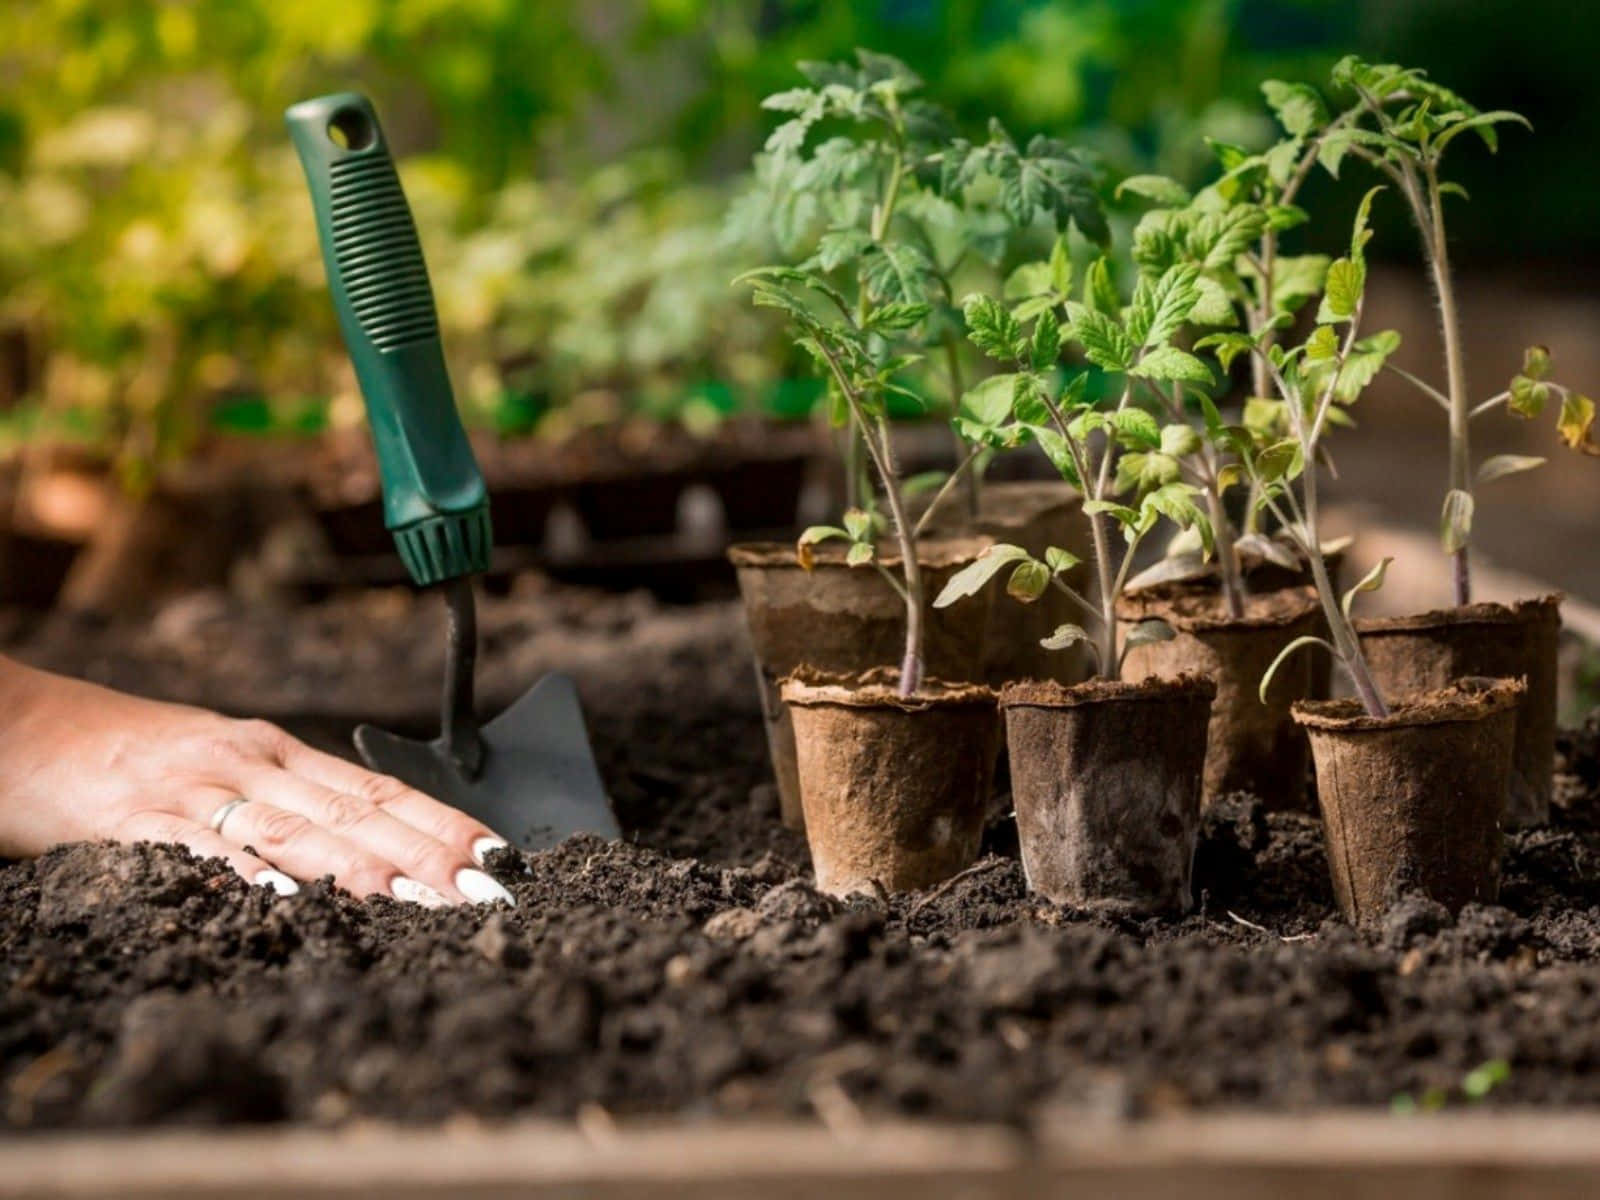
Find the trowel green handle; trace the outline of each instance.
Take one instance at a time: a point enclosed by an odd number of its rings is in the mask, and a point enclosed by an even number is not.
[[[491,535],[486,488],[458,415],[444,361],[433,295],[415,226],[380,124],[369,100],[352,92],[306,100],[287,110],[286,121],[309,183],[327,275],[342,330],[365,401],[382,478],[385,522],[414,581],[424,586],[488,569]]]

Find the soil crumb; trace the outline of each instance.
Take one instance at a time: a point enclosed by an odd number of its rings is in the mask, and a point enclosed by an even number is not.
[[[649,672],[580,675],[601,765],[628,835],[616,845],[581,837],[545,854],[496,853],[489,865],[518,905],[429,911],[382,898],[358,902],[321,881],[281,899],[175,847],[75,844],[0,870],[0,1100],[9,1129],[289,1122],[333,1125],[364,1117],[431,1123],[455,1117],[570,1116],[588,1104],[625,1116],[812,1116],[845,1103],[865,1114],[1027,1123],[1047,1108],[1121,1117],[1188,1109],[1487,1104],[1571,1106],[1600,1099],[1600,725],[1562,737],[1558,812],[1552,826],[1508,836],[1501,903],[1450,913],[1414,897],[1366,936],[1335,917],[1318,823],[1232,794],[1207,813],[1196,863],[1197,910],[1183,921],[1115,921],[1055,906],[1026,894],[1010,819],[998,811],[985,836],[986,857],[954,881],[915,895],[841,902],[813,891],[804,841],[781,827],[736,611],[721,605],[684,636],[682,613]],[[646,632],[657,615],[634,612],[627,620]]]

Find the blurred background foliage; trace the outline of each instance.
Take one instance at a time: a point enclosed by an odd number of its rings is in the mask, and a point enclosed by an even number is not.
[[[71,436],[111,448],[134,483],[217,427],[306,433],[359,420],[360,408],[326,297],[308,202],[280,121],[283,108],[302,97],[352,87],[373,95],[399,154],[435,281],[458,391],[470,419],[508,432],[557,431],[642,411],[706,428],[733,411],[802,413],[810,394],[776,331],[728,281],[771,249],[728,234],[723,217],[771,121],[759,99],[796,82],[796,59],[845,57],[857,45],[896,53],[926,78],[928,93],[976,130],[994,113],[1019,136],[1048,131],[1099,151],[1112,176],[1153,169],[1195,179],[1208,169],[1202,133],[1254,144],[1271,135],[1256,89],[1264,76],[1321,79],[1344,51],[1420,64],[1480,104],[1528,112],[1542,136],[1509,136],[1498,159],[1479,156],[1463,179],[1475,197],[1455,221],[1463,261],[1593,260],[1600,236],[1580,199],[1594,190],[1600,127],[1592,64],[1600,57],[1600,24],[1566,0],[468,0],[8,0],[0,9],[0,445]],[[1391,229],[1390,254],[1409,253],[1409,230]]]

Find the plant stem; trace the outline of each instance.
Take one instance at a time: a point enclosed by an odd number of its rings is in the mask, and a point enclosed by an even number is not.
[[[886,420],[880,416],[877,422],[877,434],[881,448],[880,456],[875,455],[902,555],[902,567],[905,584],[906,638],[898,693],[905,698],[915,694],[922,684],[924,671],[923,651],[924,589],[913,532],[907,520],[903,498],[898,485],[892,445]]]
[[[1117,589],[1111,561],[1110,540],[1107,513],[1097,512],[1091,516],[1091,532],[1095,555],[1103,621],[1101,664],[1103,674],[1112,679],[1120,677],[1120,661],[1117,651],[1117,631],[1115,607]],[[1112,461],[1115,455],[1115,444],[1108,430],[1104,435],[1104,441],[1091,499],[1098,501],[1104,498],[1110,482]],[[1131,379],[1125,386],[1116,411],[1125,409],[1132,395]]]
[[[1221,588],[1229,617],[1238,620],[1244,617],[1244,593],[1241,566],[1237,557],[1231,525],[1214,478],[1204,486],[1220,569]]]
[[[1442,201],[1435,167],[1430,162],[1426,168],[1429,209],[1427,222],[1422,225],[1437,293],[1440,324],[1446,358],[1450,440],[1449,471],[1450,488],[1471,494],[1470,447],[1469,443],[1470,401],[1467,390],[1457,308],[1448,256]],[[1459,606],[1469,605],[1471,597],[1469,549],[1464,543],[1454,554],[1454,602]]]
[[[915,525],[913,531],[913,537],[921,537],[926,527],[959,479],[970,470],[982,451],[981,447],[975,446],[970,449],[943,483]],[[962,449],[967,449],[963,443]]]
[[[946,337],[944,344],[947,371],[949,375],[953,413],[958,407],[965,391],[963,374],[960,364],[957,340],[953,333]],[[967,515],[970,521],[975,522],[980,513],[981,474],[973,470],[967,477],[967,485],[965,492]],[[954,434],[958,451],[964,444],[959,434]]]

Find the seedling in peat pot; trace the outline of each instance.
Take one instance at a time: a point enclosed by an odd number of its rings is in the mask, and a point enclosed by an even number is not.
[[[1551,397],[1559,397],[1558,432],[1566,445],[1600,455],[1600,448],[1589,440],[1596,412],[1593,400],[1548,379],[1549,354],[1542,346],[1529,349],[1522,368],[1505,391],[1474,406],[1466,383],[1462,336],[1446,226],[1446,197],[1466,198],[1465,190],[1442,173],[1446,152],[1464,134],[1472,134],[1492,152],[1498,149],[1498,126],[1509,123],[1532,127],[1523,116],[1506,110],[1481,111],[1449,89],[1429,80],[1424,72],[1389,64],[1369,64],[1351,55],[1336,65],[1331,79],[1336,93],[1353,97],[1348,107],[1332,120],[1319,94],[1303,84],[1292,88],[1308,134],[1316,135],[1320,162],[1335,175],[1347,154],[1366,162],[1389,179],[1410,210],[1436,295],[1446,381],[1443,390],[1391,364],[1390,368],[1436,402],[1448,416],[1449,486],[1439,520],[1444,551],[1453,556],[1455,604],[1471,604],[1470,541],[1475,504],[1474,485],[1541,465],[1543,458],[1497,454],[1473,469],[1469,437],[1471,421],[1505,404],[1521,417],[1539,416]]]
[[[1309,562],[1332,641],[1307,635],[1288,645],[1261,680],[1263,696],[1281,665],[1300,649],[1321,645],[1350,675],[1359,700],[1297,703],[1292,712],[1310,734],[1334,890],[1344,913],[1359,925],[1376,923],[1391,900],[1406,889],[1421,889],[1449,907],[1494,899],[1498,884],[1500,824],[1521,682],[1466,679],[1427,694],[1386,697],[1380,693],[1351,622],[1351,606],[1359,594],[1380,588],[1389,560],[1382,561],[1342,597],[1336,596],[1317,540],[1319,450],[1335,407],[1354,403],[1372,377],[1365,367],[1350,368],[1360,345],[1366,274],[1364,250],[1375,189],[1359,206],[1348,255],[1331,264],[1314,331],[1290,350],[1276,343],[1263,349],[1244,333],[1217,333],[1199,342],[1226,361],[1244,351],[1263,357],[1280,394],[1288,437],[1235,426],[1230,435],[1253,484]]]
[[[1134,402],[1136,384],[1211,383],[1210,367],[1171,342],[1199,300],[1196,269],[1186,264],[1139,283],[1128,306],[1122,306],[1104,258],[1090,265],[1078,301],[1068,298],[1073,280],[1061,247],[1038,278],[1049,286],[1012,307],[987,295],[970,297],[964,306],[972,341],[1005,369],[965,395],[956,426],[973,443],[1002,449],[1037,441],[1065,480],[1082,490],[1090,519],[1097,593],[1092,601],[1062,578],[1078,561],[1059,547],[1037,558],[1018,546],[996,545],[946,584],[935,606],[968,602],[1004,573],[1008,594],[1027,604],[1056,587],[1076,604],[1094,629],[1065,624],[1045,642],[1054,648],[1088,643],[1099,678],[1070,687],[1052,683],[1014,683],[1002,691],[1022,859],[1030,887],[1057,901],[1135,913],[1188,909],[1208,717],[1215,684],[1194,678],[1123,683],[1120,678],[1128,650],[1174,636],[1164,620],[1143,621],[1121,635],[1116,606],[1139,544],[1165,519],[1196,530],[1208,550],[1212,541],[1209,518],[1195,501],[1201,490],[1177,478],[1174,455],[1190,452],[1195,432],[1182,422],[1166,428]],[[1088,396],[1091,373],[1110,385],[1116,406],[1104,411]],[[1090,365],[1064,378],[1059,362],[1064,346]]]
[[[1041,225],[1063,233],[1073,224],[1087,237],[1103,243],[1109,236],[1099,200],[1097,174],[1079,152],[1054,139],[1036,137],[1022,148],[993,120],[986,141],[975,144],[954,135],[954,122],[945,110],[921,96],[922,82],[905,64],[888,55],[858,50],[856,62],[799,64],[808,84],[767,96],[762,107],[789,115],[770,136],[755,164],[755,185],[736,205],[730,222],[771,232],[781,249],[810,254],[796,265],[827,280],[845,296],[857,325],[871,333],[876,357],[905,356],[921,397],[950,412],[965,389],[963,325],[951,291],[957,273],[977,263],[997,268],[1018,235]],[[974,448],[946,480],[930,474],[907,481],[907,492],[941,488],[929,511],[948,495],[958,476],[968,479],[969,515],[976,513],[978,478],[987,460]],[[859,440],[850,439],[847,475],[851,507],[871,507]],[[875,307],[918,305],[916,319],[869,320]],[[832,395],[834,423],[848,426],[851,416],[842,396]]]

